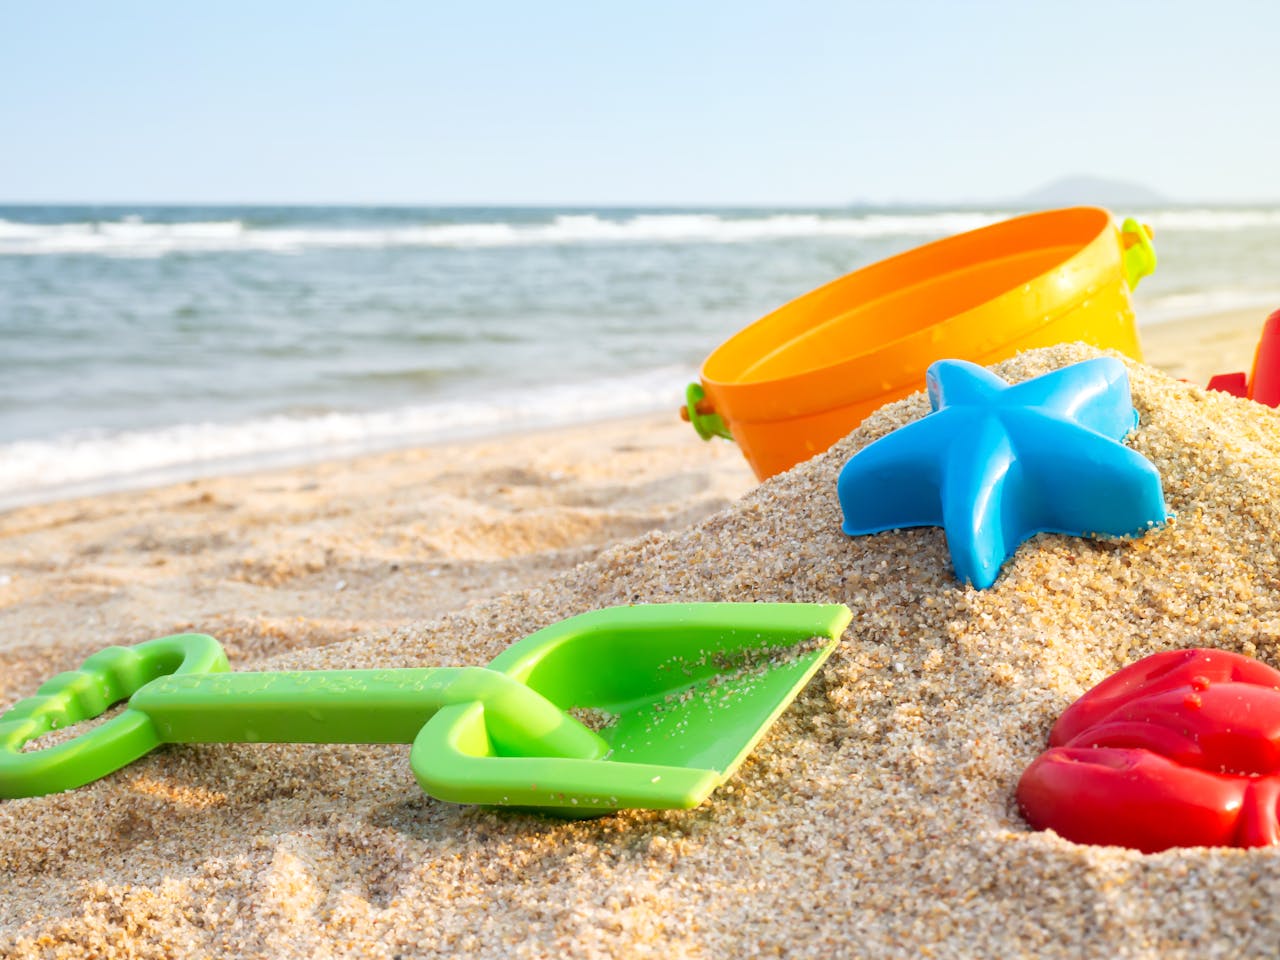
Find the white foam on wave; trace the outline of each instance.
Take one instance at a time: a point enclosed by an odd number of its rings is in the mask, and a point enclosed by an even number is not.
[[[93,253],[144,256],[185,249],[232,249],[243,240],[247,230],[240,221],[203,221],[160,224],[143,222],[132,217],[118,222],[53,224],[31,224],[0,219],[0,254],[27,255],[77,253]]]
[[[590,213],[558,215],[546,222],[429,223],[399,226],[299,226],[257,227],[235,220],[162,223],[127,217],[118,221],[36,224],[0,219],[0,255],[95,254],[124,257],[155,257],[170,253],[247,251],[297,253],[309,250],[408,247],[480,248],[615,243],[740,243],[775,239],[836,237],[859,238],[901,237],[923,238],[947,236],[999,222],[1013,213],[988,211],[945,211],[941,212],[848,214],[778,213],[756,216],[733,216],[714,213],[641,213],[617,218]],[[1150,211],[1136,216],[1159,232],[1234,231],[1280,227],[1280,209],[1191,209]]]
[[[1003,215],[979,212],[946,212],[921,214],[828,215],[791,213],[736,217],[709,213],[639,214],[617,219],[591,214],[563,214],[543,223],[493,222],[431,224],[388,227],[253,227],[239,220],[160,223],[128,218],[117,222],[34,224],[0,220],[0,255],[43,255],[96,254],[124,257],[154,257],[177,252],[253,251],[291,253],[320,249],[411,247],[484,248],[612,243],[737,243],[784,238],[829,237],[871,238],[944,236],[997,222]]]
[[[1151,226],[1156,233],[1158,243],[1160,232],[1232,232],[1251,229],[1262,229],[1280,227],[1280,209],[1205,209],[1192,209],[1156,211],[1135,215],[1138,220]]]
[[[24,504],[175,482],[202,476],[333,459],[404,446],[571,424],[670,408],[673,412],[682,401],[684,384],[695,376],[692,369],[668,367],[592,382],[556,385],[517,392],[483,394],[483,399],[455,399],[397,409],[363,413],[331,413],[307,417],[268,416],[238,423],[186,423],[154,429],[114,433],[82,432],[46,439],[23,440],[0,445],[0,510]]]
[[[1268,314],[1280,304],[1280,288],[1269,290],[1248,290],[1223,288],[1169,294],[1147,297],[1140,293],[1135,296],[1135,314],[1140,325],[1153,325],[1166,322],[1197,317],[1209,318],[1224,313],[1245,310],[1258,310],[1259,326]]]

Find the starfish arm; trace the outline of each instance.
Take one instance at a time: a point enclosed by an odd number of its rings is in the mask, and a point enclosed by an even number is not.
[[[947,459],[942,495],[944,523],[947,541],[957,578],[980,589],[992,586],[1005,560],[1028,535],[1017,523],[1009,523],[1007,500],[1021,491],[1019,464],[1008,435],[997,417],[984,417],[974,425],[977,430],[953,446]]]
[[[954,437],[954,421],[949,411],[940,411],[888,434],[854,454],[841,470],[837,483],[837,492],[844,516],[843,531],[849,535],[860,535],[907,527],[942,525],[942,510],[939,490],[943,458]]]
[[[1118,441],[1132,431],[1137,423],[1137,415],[1132,405],[1127,369],[1121,361],[1112,357],[1100,357],[1074,364],[1010,387],[1006,396],[1009,403],[1031,408],[1038,408]]]
[[[934,411],[947,407],[990,404],[1009,387],[1007,382],[979,365],[963,360],[946,359],[933,362],[926,371],[926,390]]]
[[[1138,534],[1163,523],[1168,516],[1158,469],[1144,456],[1118,442],[1052,418],[1021,416],[1011,418],[1018,455],[1026,462],[1028,486],[1037,492],[1034,508],[1039,515],[1033,520],[1041,530],[1065,533],[1122,536]]]

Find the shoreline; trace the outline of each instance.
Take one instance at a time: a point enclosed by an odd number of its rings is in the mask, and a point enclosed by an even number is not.
[[[282,450],[179,464],[10,493],[0,492],[0,517],[11,510],[122,493],[150,491],[193,481],[226,476],[252,477],[256,474],[306,468],[328,462],[354,462],[407,450],[444,448],[533,436],[544,436],[581,428],[598,430],[603,433],[629,430],[632,423],[660,419],[667,410],[674,419],[681,399],[674,391],[670,403],[596,418],[513,426],[496,423],[459,436],[442,435],[423,439],[421,435]],[[1214,374],[1249,369],[1261,329],[1269,310],[1263,308],[1233,310],[1138,325],[1145,362],[1168,375],[1204,386]]]
[[[480,399],[448,395],[385,408],[325,412],[304,416],[265,413],[234,421],[188,421],[117,430],[74,429],[51,436],[16,438],[0,446],[0,511],[13,506],[126,489],[141,489],[226,473],[244,473],[382,453],[620,419],[677,406],[693,370],[666,366],[620,375],[612,379],[543,384],[524,392],[485,392]]]
[[[732,503],[756,484],[744,460],[728,442],[704,443],[672,412],[585,425],[402,449],[270,470],[202,477],[150,489],[132,489],[16,507],[0,513],[0,702],[19,691],[35,663],[84,647],[86,627],[114,643],[191,630],[216,633],[244,654],[264,656],[435,616],[507,590],[528,587],[591,557],[608,545],[652,530],[684,526]]]
[[[244,477],[303,469],[326,463],[350,463],[408,451],[469,446],[519,438],[609,427],[626,430],[635,423],[652,421],[660,417],[664,408],[652,408],[592,419],[580,418],[572,422],[551,422],[514,426],[497,424],[455,436],[445,433],[426,439],[415,435],[399,440],[352,442],[325,447],[312,446],[185,463],[57,485],[53,488],[0,495],[0,518],[8,511],[68,501],[147,491],[220,477]],[[672,399],[672,417],[678,419],[678,399]]]

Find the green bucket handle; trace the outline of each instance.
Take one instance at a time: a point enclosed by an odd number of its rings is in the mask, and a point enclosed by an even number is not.
[[[716,413],[707,398],[701,383],[691,382],[686,389],[686,404],[680,410],[681,417],[691,423],[700,438],[707,442],[714,436],[732,440],[732,435],[722,416]]]
[[[1122,222],[1121,233],[1124,246],[1122,257],[1125,277],[1131,290],[1136,289],[1142,278],[1150,275],[1156,270],[1157,260],[1150,227],[1139,223],[1135,218],[1129,217]]]

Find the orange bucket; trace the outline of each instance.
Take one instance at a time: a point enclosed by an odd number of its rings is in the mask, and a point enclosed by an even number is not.
[[[707,358],[682,414],[691,419],[701,436],[729,432],[761,480],[824,451],[881,406],[921,389],[926,368],[936,359],[953,358],[989,365],[1026,349],[1079,340],[1142,360],[1129,291],[1156,266],[1149,230],[1130,220],[1118,229],[1104,208],[1080,207],[1031,214],[930,243],[848,274],[791,302],[733,335]]]

